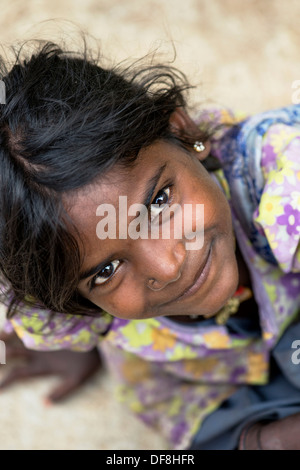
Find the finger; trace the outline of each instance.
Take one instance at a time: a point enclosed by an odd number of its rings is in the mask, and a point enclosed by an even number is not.
[[[0,340],[4,341],[5,342],[9,342],[17,337],[15,332],[7,332],[2,330],[1,332],[0,330]]]
[[[32,351],[25,348],[21,346],[18,346],[6,345],[5,352],[6,350],[6,355],[7,359],[22,358],[30,359],[32,356]]]
[[[2,390],[6,388],[15,382],[29,378],[34,376],[37,375],[33,373],[30,367],[22,366],[19,367],[15,367],[9,372],[7,374],[4,378],[0,383],[0,390]]]
[[[11,333],[9,334],[3,331],[0,331],[0,340],[3,340],[4,341],[8,339],[8,338],[11,334]]]
[[[6,357],[10,359],[11,358],[29,358],[33,355],[33,351],[25,347],[21,340],[18,337],[14,331],[10,332],[0,331],[0,341],[4,341],[5,347]]]
[[[20,348],[26,350],[26,348],[20,339],[14,331],[11,332],[3,331],[4,330],[0,331],[0,340],[4,342],[6,347],[6,348],[10,346],[15,347],[15,346]]]
[[[51,375],[53,375],[51,371],[43,369],[38,365],[27,364],[29,365],[18,366],[14,367],[4,378],[0,383],[0,390],[4,389],[13,383],[16,382],[32,378],[41,377],[45,377]]]
[[[57,403],[62,401],[71,395],[80,388],[81,383],[77,380],[69,378],[63,382],[58,386],[48,395],[44,401],[45,405],[49,405],[53,403]]]

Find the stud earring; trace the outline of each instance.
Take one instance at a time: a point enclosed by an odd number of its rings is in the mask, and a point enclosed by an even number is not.
[[[200,141],[195,141],[194,145],[193,147],[196,152],[200,152],[204,150],[205,150],[205,148],[204,144]]]

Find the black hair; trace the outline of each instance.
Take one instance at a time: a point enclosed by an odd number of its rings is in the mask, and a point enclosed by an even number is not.
[[[34,52],[28,57],[22,57],[23,47],[16,51],[14,62],[9,71],[3,58],[0,64],[2,77],[6,90],[6,103],[0,105],[0,268],[3,291],[2,301],[8,305],[8,317],[12,316],[23,302],[58,312],[76,314],[99,314],[100,309],[79,295],[77,289],[81,264],[79,238],[70,232],[70,221],[62,203],[63,195],[89,184],[97,177],[116,164],[127,166],[134,163],[140,150],[158,139],[165,139],[185,148],[197,140],[206,140],[209,136],[209,130],[199,130],[199,135],[174,135],[170,129],[169,118],[176,108],[186,106],[185,93],[190,87],[185,76],[174,67],[159,65],[142,66],[138,63],[125,67],[117,66],[109,68],[102,67],[86,48],[81,54],[72,53],[51,42],[39,41]]]

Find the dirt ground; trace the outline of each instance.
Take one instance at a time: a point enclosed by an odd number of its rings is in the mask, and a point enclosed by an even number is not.
[[[295,82],[300,79],[300,32],[299,28],[300,4],[298,0],[178,0],[72,0],[1,0],[0,31],[0,43],[6,45],[34,37],[41,37],[54,40],[67,36],[72,37],[72,22],[99,40],[104,55],[114,61],[137,58],[157,49],[166,60],[173,58],[173,44],[176,49],[175,65],[181,68],[197,87],[191,98],[195,101],[211,101],[249,113],[254,113],[292,103]],[[101,373],[78,393],[63,404],[47,407],[44,403],[44,397],[57,382],[57,378],[42,378],[13,386],[0,394],[0,449],[105,449],[109,450],[138,449],[165,449],[166,445],[161,438],[130,415],[113,397],[114,380],[105,373]],[[12,367],[10,363],[0,366],[0,375],[4,374]],[[55,24],[46,20],[57,18]]]

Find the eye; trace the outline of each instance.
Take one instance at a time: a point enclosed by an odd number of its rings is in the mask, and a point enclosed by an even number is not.
[[[171,186],[168,187],[163,189],[159,191],[153,200],[150,206],[150,218],[152,222],[163,210],[166,204],[168,204],[170,201],[171,190]]]
[[[102,285],[109,282],[112,277],[115,273],[117,269],[120,264],[120,260],[114,260],[103,267],[103,269],[96,274],[92,279],[90,285],[90,289],[91,289],[97,285]]]

